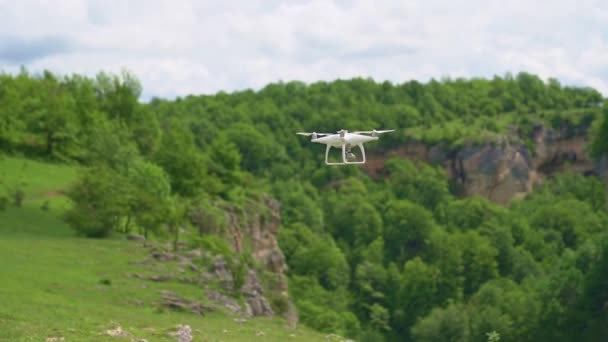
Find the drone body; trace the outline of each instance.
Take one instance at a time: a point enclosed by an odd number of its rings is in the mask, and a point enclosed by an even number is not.
[[[338,134],[322,133],[312,133],[298,132],[297,134],[308,136],[312,136],[311,142],[326,144],[325,164],[331,165],[362,164],[366,162],[365,149],[364,151],[363,144],[367,142],[378,140],[379,138],[377,134],[395,131],[394,130],[366,131],[361,131],[349,132],[345,130],[341,130],[336,133]],[[340,148],[342,151],[342,162],[329,162],[329,152],[332,147]],[[356,155],[350,151],[353,146],[358,146],[362,154],[362,160],[358,161],[353,161],[356,159]]]

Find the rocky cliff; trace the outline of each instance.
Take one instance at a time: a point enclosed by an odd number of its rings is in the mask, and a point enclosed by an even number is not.
[[[254,260],[262,266],[262,271],[270,278],[266,284],[266,289],[284,300],[289,305],[288,289],[286,272],[288,268],[283,254],[278,244],[277,239],[280,223],[280,203],[266,195],[257,200],[249,202],[241,211],[237,210],[233,207],[226,208],[226,219],[229,223],[228,230],[234,251],[238,253],[250,253]],[[256,294],[263,294],[264,289],[260,286],[256,272],[249,269],[243,292],[247,300],[248,305],[252,307],[254,315],[256,314],[255,308],[265,308],[270,306],[265,298]],[[293,315],[296,313],[287,311],[286,315]],[[263,311],[272,314],[270,310]]]
[[[567,170],[585,174],[605,175],[606,171],[605,163],[593,163],[586,150],[589,125],[574,126],[565,124],[558,128],[553,128],[537,124],[530,133],[524,134],[519,129],[514,129],[497,141],[473,145],[467,145],[454,149],[441,144],[431,146],[418,142],[412,142],[393,150],[383,152],[372,157],[365,169],[372,177],[381,174],[384,166],[383,161],[390,157],[397,157],[423,161],[436,165],[441,165],[463,196],[480,195],[500,204],[507,204],[511,199],[523,196],[532,190],[535,186],[554,173]]]
[[[226,224],[223,233],[225,239],[229,241],[235,255],[244,255],[251,256],[255,265],[247,265],[243,283],[240,289],[231,288],[231,291],[240,291],[245,302],[245,313],[250,316],[267,316],[276,314],[272,307],[278,308],[293,327],[297,322],[297,314],[295,308],[288,295],[288,286],[286,273],[288,268],[283,254],[278,244],[277,239],[280,223],[280,203],[269,196],[265,195],[258,198],[252,198],[242,207],[237,207],[229,203],[224,203],[219,205],[223,213]],[[235,280],[226,268],[226,261],[216,260],[214,264],[214,273],[222,275],[233,285]]]

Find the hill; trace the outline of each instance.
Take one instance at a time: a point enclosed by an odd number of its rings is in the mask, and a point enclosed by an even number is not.
[[[606,317],[605,275],[599,267],[605,264],[608,217],[605,180],[608,127],[608,104],[601,94],[592,88],[568,86],[524,72],[485,79],[444,79],[422,83],[412,80],[397,84],[360,78],[308,84],[295,82],[269,84],[261,90],[186,96],[174,100],[152,99],[149,104],[138,102],[141,87],[134,75],[58,76],[48,72],[33,76],[24,71],[17,76],[0,75],[0,147],[5,153],[78,166],[83,170],[65,193],[71,202],[62,218],[73,232],[103,244],[135,233],[170,246],[168,259],[182,259],[183,246],[210,252],[206,273],[215,274],[210,288],[260,313],[295,318],[318,331],[336,333],[364,341],[518,340],[602,340],[608,338],[603,323]],[[372,159],[367,167],[325,167],[322,148],[293,133],[299,131],[330,131],[340,129],[397,129],[366,149]],[[223,297],[205,291],[206,299]]]
[[[21,158],[3,158],[0,162],[0,169],[3,173],[3,187],[16,190],[23,181],[24,200],[19,208],[10,202],[0,214],[0,257],[3,261],[0,276],[3,280],[0,295],[4,299],[0,311],[0,341],[46,340],[63,338],[67,341],[114,341],[140,339],[155,341],[175,341],[169,334],[176,331],[179,324],[190,326],[194,340],[207,341],[247,341],[256,338],[272,341],[300,341],[325,340],[325,336],[303,327],[289,328],[286,322],[278,318],[264,318],[243,319],[238,315],[226,313],[210,304],[202,287],[175,279],[163,282],[147,280],[143,275],[177,272],[178,265],[174,262],[140,263],[151,259],[152,246],[163,247],[152,242],[145,249],[140,241],[128,241],[121,236],[100,240],[75,237],[73,230],[60,218],[69,202],[62,194],[77,175],[75,167],[40,162]],[[201,301],[201,315],[184,310],[175,310],[163,306],[163,291],[170,291],[179,295],[184,301]],[[195,276],[194,272],[185,272],[182,277]]]

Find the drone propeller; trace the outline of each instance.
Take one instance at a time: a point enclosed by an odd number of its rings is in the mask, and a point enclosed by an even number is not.
[[[396,131],[394,130],[374,130],[370,131],[360,131],[352,132],[355,134],[377,134],[391,132]]]
[[[302,135],[305,136],[312,136],[310,135],[320,136],[331,135],[328,133],[318,133],[314,132],[310,133],[306,132],[297,132],[296,134]]]

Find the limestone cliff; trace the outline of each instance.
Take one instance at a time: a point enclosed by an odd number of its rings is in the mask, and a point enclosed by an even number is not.
[[[295,325],[297,321],[297,315],[294,307],[289,298],[286,272],[287,266],[284,256],[278,244],[277,239],[280,226],[280,205],[278,201],[265,195],[258,198],[252,198],[244,206],[238,207],[226,202],[218,204],[225,216],[226,228],[223,233],[225,239],[230,242],[233,250],[237,255],[246,254],[251,256],[258,266],[249,265],[240,291],[245,301],[247,315],[256,316],[266,316],[276,314],[272,308],[271,302],[281,310],[291,324]]]
[[[480,195],[500,204],[507,204],[511,199],[523,196],[553,173],[567,170],[587,174],[604,174],[606,168],[598,163],[594,163],[586,152],[588,125],[576,127],[563,124],[559,129],[538,125],[526,135],[515,129],[497,141],[473,145],[468,145],[455,149],[451,149],[441,144],[429,146],[419,142],[413,142],[372,157],[365,170],[373,176],[382,173],[384,159],[393,156],[423,161],[436,165],[442,165],[454,184],[458,185],[464,196]]]

